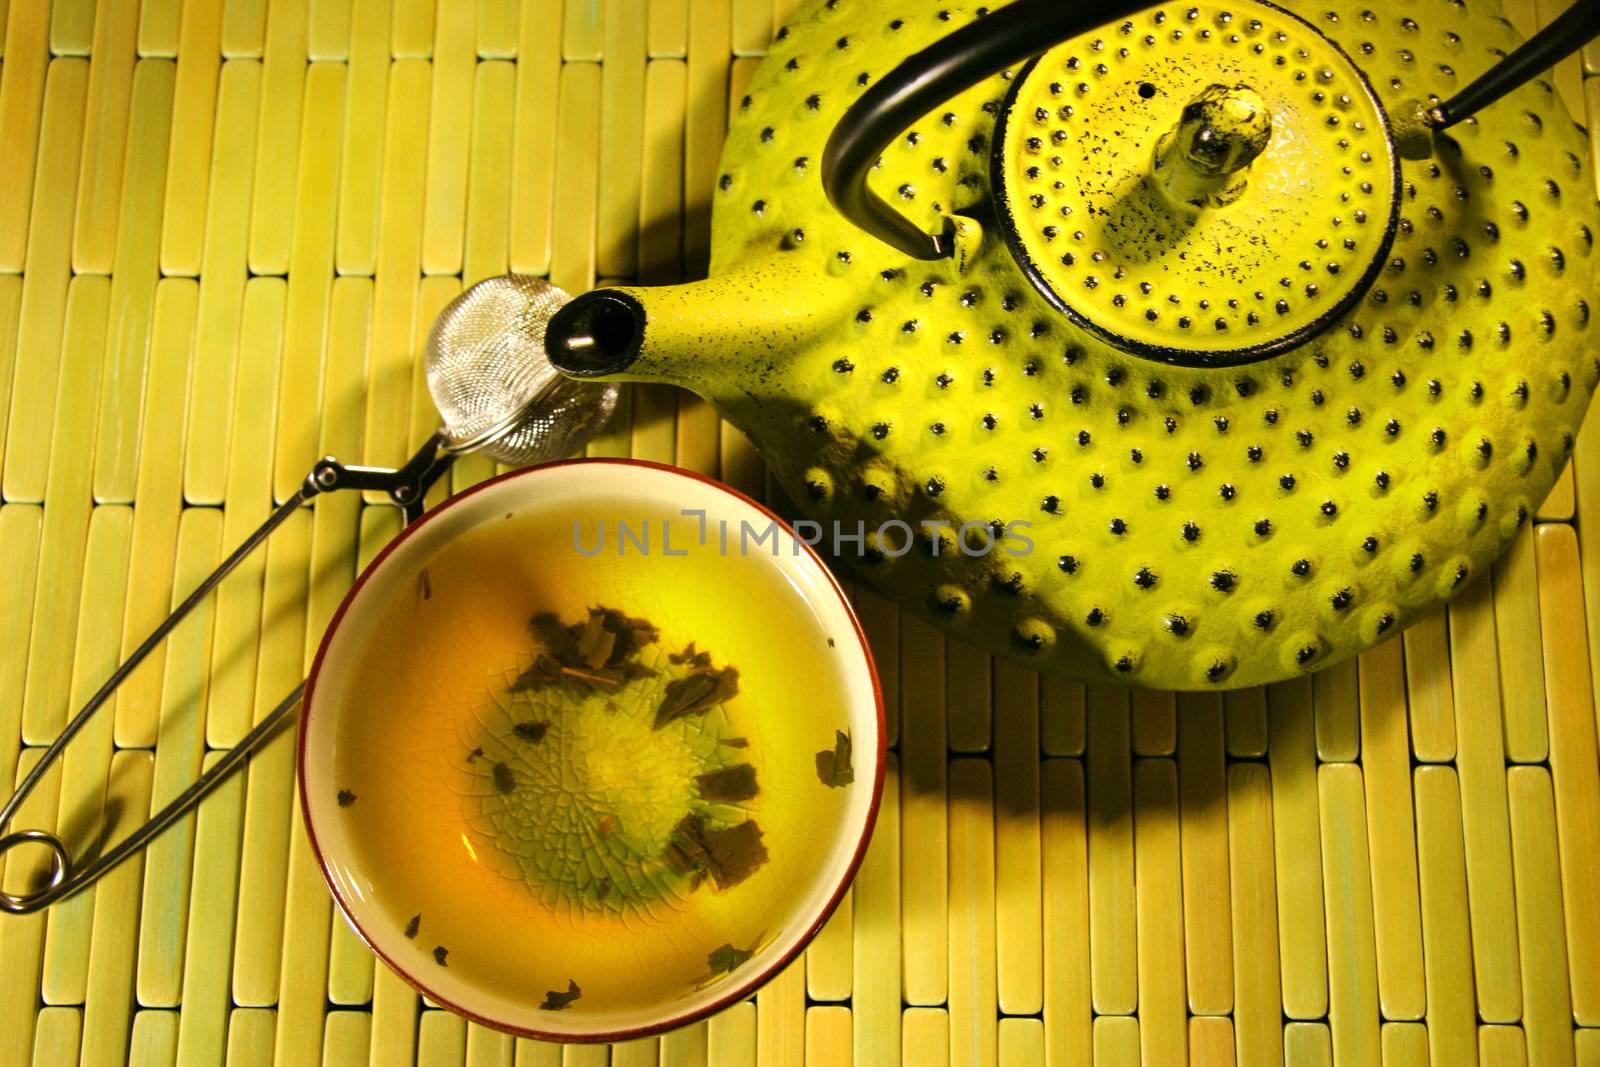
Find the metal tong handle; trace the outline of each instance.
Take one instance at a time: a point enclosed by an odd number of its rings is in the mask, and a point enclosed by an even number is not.
[[[434,434],[404,466],[396,469],[344,465],[330,455],[318,461],[295,493],[276,508],[268,518],[225,559],[140,644],[77,713],[26,776],[0,812],[0,830],[4,830],[27,797],[71,741],[133,671],[232,571],[301,506],[317,495],[348,488],[382,490],[403,509],[408,523],[421,516],[426,490],[449,468],[455,456],[442,432]],[[40,910],[83,889],[143,847],[196,804],[287,721],[306,688],[303,680],[232,749],[132,834],[85,867],[76,867],[67,845],[56,834],[42,830],[21,830],[0,836],[0,860],[9,849],[27,844],[44,845],[51,853],[51,873],[44,887],[14,895],[0,889],[0,912],[23,914]]]

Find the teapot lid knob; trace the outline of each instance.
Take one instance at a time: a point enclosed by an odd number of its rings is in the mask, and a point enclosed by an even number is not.
[[[1190,366],[1231,366],[1266,358],[1316,336],[1365,293],[1386,260],[1399,218],[1399,160],[1389,118],[1363,74],[1333,41],[1292,13],[1259,0],[1217,1],[1149,9],[1120,24],[1069,39],[1029,63],[1014,80],[998,122],[993,181],[1001,230],[1029,279],[1051,303],[1109,343],[1144,357]]]

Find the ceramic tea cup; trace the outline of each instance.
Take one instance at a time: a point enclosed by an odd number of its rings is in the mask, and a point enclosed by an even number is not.
[[[406,529],[360,575],[323,639],[308,682],[298,753],[302,805],[312,846],[341,911],[376,954],[433,1001],[498,1030],[558,1041],[614,1041],[680,1026],[745,997],[798,954],[836,906],[863,856],[879,802],[886,748],[882,700],[870,652],[851,607],[822,561],[768,510],[729,488],[687,472],[634,460],[576,460],[515,471],[452,498]]]

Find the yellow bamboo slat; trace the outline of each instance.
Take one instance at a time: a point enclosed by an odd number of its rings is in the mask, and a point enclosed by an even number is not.
[[[1325,1023],[1291,1022],[1284,1026],[1284,1067],[1332,1067],[1334,1062],[1329,1029]]]
[[[371,1056],[369,1062],[375,1065],[405,1065],[413,1062],[420,999],[411,987],[386,967],[379,967],[375,974],[372,1009]]]
[[[803,957],[785,968],[756,994],[757,1016],[757,1056],[759,1062],[787,1067],[800,1067],[804,1062],[805,1021],[804,1016],[806,1008]],[[704,1034],[704,1024],[700,1024],[700,1031]]]
[[[257,149],[256,133],[262,86],[262,66],[253,60],[228,62],[221,73],[216,100],[218,134],[209,185],[204,238],[200,258],[203,268],[197,316],[188,408],[192,412],[230,411],[237,360],[238,333],[247,271],[249,207]],[[221,418],[195,418],[185,443],[183,478],[185,499],[198,504],[220,504],[225,494],[229,430]],[[173,138],[174,150],[186,135]],[[177,210],[195,210],[186,204]],[[168,215],[174,208],[169,197]]]
[[[1264,687],[1253,687],[1248,689],[1230,691],[1224,694],[1224,704],[1226,712],[1226,742],[1228,755],[1237,758],[1259,758],[1267,754],[1268,731],[1266,691]]]
[[[49,466],[60,364],[47,356],[61,350],[69,283],[71,224],[81,149],[88,63],[80,58],[51,62],[44,93],[44,129],[39,139],[37,189],[27,221],[28,236],[18,324],[17,351],[25,357],[17,360],[9,392],[9,416],[5,434],[3,475],[0,490],[7,501],[37,502],[43,498]],[[73,448],[83,452],[84,437],[77,438]],[[45,354],[46,358],[25,358],[34,353]]]
[[[1550,773],[1542,767],[1512,767],[1506,776],[1510,814],[1523,999],[1522,1020],[1530,1061],[1542,1064],[1572,1064],[1574,1057],[1571,993],[1568,976],[1569,960],[1561,902],[1555,803]],[[1581,916],[1582,922],[1593,922],[1593,913]]]
[[[421,253],[422,270],[426,273],[457,273],[461,269],[466,209],[470,140],[472,127],[474,69],[476,65],[476,4],[464,2],[438,4],[434,52]]]
[[[1043,1005],[1043,966],[1041,930],[1043,921],[1038,701],[1036,675],[1007,661],[995,664],[995,703],[1007,713],[997,720],[994,760],[995,796],[995,919],[999,1010],[1009,1015],[1039,1014]]]
[[[833,914],[805,950],[805,970],[809,1000],[821,1002],[836,1002],[849,1000],[851,995],[852,971],[853,906],[852,894],[847,891]]]
[[[1383,1017],[1389,1020],[1415,1020],[1423,1018],[1426,1006],[1416,848],[1412,817],[1411,764],[1408,748],[1402,646],[1392,639],[1359,657],[1362,772],[1366,796],[1367,835],[1374,845],[1370,850],[1378,985]]]
[[[1042,753],[1047,756],[1082,756],[1084,747],[1084,707],[1085,693],[1083,683],[1058,677],[1040,676],[1039,683],[1040,741]]]
[[[899,1061],[904,1067],[916,1067],[923,1064],[942,1064],[950,1062],[948,1014],[941,1008],[911,1007],[904,1011],[902,1029],[902,1055]]]
[[[481,1025],[469,1022],[467,1026],[466,1054],[465,1061],[466,1067],[512,1067],[514,1053],[513,1039],[508,1035],[497,1033]],[[360,1052],[365,1053],[367,1049],[367,1039],[364,1029]],[[355,1012],[351,1015],[364,1020],[368,1018],[365,1013]],[[328,1058],[325,1052],[324,1061]]]
[[[839,1006],[818,1006],[808,1009],[806,1017],[806,1051],[808,1063],[836,1065],[840,1067],[853,1067],[852,1014],[850,1008]],[[741,1062],[730,1058],[727,1063],[733,1064]]]
[[[297,817],[293,799],[294,764],[293,733],[285,732],[253,756],[248,766],[240,867],[239,912],[251,921],[237,924],[234,937],[232,991],[234,1002],[242,1007],[265,1007],[276,1003],[284,913],[289,822]],[[305,633],[305,602],[310,565],[311,515],[302,510],[291,517],[272,535],[265,548],[267,564],[252,724],[260,720],[303,676]]]
[[[1149,758],[1135,761],[1133,783],[1138,996],[1142,1062],[1151,1067],[1168,1064],[1182,1067],[1187,1061],[1187,1010],[1184,987],[1184,943],[1180,845],[1179,841],[1177,767],[1171,759]]]
[[[1092,995],[1095,1012],[1105,1015],[1129,1014],[1137,1008],[1136,928],[1134,883],[1135,873],[1129,707],[1127,690],[1096,684],[1087,689],[1086,792],[1089,811],[1096,815],[1088,821],[1088,873]]]
[[[634,276],[638,271],[641,182],[645,120],[646,41],[638,31],[652,5],[645,0],[611,0],[606,4],[600,124],[606,135],[600,142],[599,155],[596,268],[602,276]]]
[[[348,61],[352,36],[353,0],[312,0],[307,28],[307,48],[308,58],[315,61]]]
[[[260,59],[266,46],[268,0],[228,0],[224,8],[221,36],[221,50],[225,59],[245,58]]]
[[[299,160],[302,125],[302,101],[307,85],[307,0],[278,0],[269,6],[262,62],[261,105],[258,118],[256,163],[250,219],[248,260],[253,275],[282,275],[288,268],[297,202],[295,174]],[[309,121],[314,111],[307,107],[305,116]]]
[[[732,0],[731,23],[731,42],[734,55],[744,57],[757,57],[764,54],[773,35],[775,12],[771,0]]]
[[[902,749],[900,806],[901,822],[902,936],[904,999],[911,1005],[938,1005],[946,1001],[948,986],[947,776],[944,703],[945,639],[921,620],[907,618],[902,628],[901,689],[906,721]]]
[[[1374,929],[1371,871],[1361,770],[1351,763],[1324,764],[1318,771],[1319,812],[1324,873],[1329,984],[1329,1021],[1335,1061],[1342,1063],[1376,1063],[1381,1055],[1377,963]]]
[[[142,18],[140,30],[140,55],[176,55],[178,59],[174,93],[173,128],[185,133],[173,139],[170,150],[160,259],[163,275],[195,276],[200,269],[202,248],[206,238],[207,199],[212,172],[213,122],[220,117],[217,110],[223,4],[190,2],[182,4],[183,14],[174,50],[146,50],[146,18]]]
[[[108,874],[92,891],[94,903],[81,1047],[83,1064],[119,1063],[124,1060],[127,1048],[136,944],[136,928],[144,857],[135,856]],[[113,755],[106,786],[105,810],[109,816],[105,830],[109,840],[119,840],[142,823],[147,812],[153,760],[147,752],[124,752]]]
[[[138,34],[138,53],[140,57],[174,58],[178,55],[181,33],[182,0],[142,0],[140,7],[140,18]]]
[[[1044,1063],[1049,1067],[1061,1067],[1088,1062],[1092,1048],[1092,1020],[1089,951],[1087,839],[1083,765],[1079,760],[1051,759],[1043,762],[1040,778],[1043,916],[1043,1019],[1045,1026]]]
[[[585,63],[570,63],[563,67],[556,118],[558,132],[557,157],[561,164],[556,173],[553,197],[553,231],[551,241],[550,278],[554,283],[572,293],[592,288],[595,276],[595,224],[597,204],[601,83],[600,67]]]
[[[509,243],[512,270],[523,274],[545,274],[550,267],[551,207],[555,178],[557,123],[551,120],[551,101],[557,100],[561,81],[560,40],[550,27],[559,14],[562,0],[524,0],[518,47],[516,110],[522,116],[544,115],[542,121],[519,120],[513,144],[513,172]]]
[[[271,1009],[249,1008],[236,1008],[230,1013],[226,1059],[227,1067],[269,1067],[273,1062],[274,1013]]]
[[[667,1033],[660,1038],[659,1057],[660,1067],[705,1067],[707,1060],[707,1028],[705,1023],[699,1023],[681,1030]]]
[[[690,0],[650,0],[646,33],[648,54],[653,58],[667,58],[682,59],[687,55],[688,37],[688,12]]]
[[[93,42],[84,125],[84,139],[73,233],[73,269],[78,272],[108,273],[112,268],[118,236],[118,223],[133,84],[138,7],[132,4],[104,4],[101,17],[95,19],[93,3],[87,9]],[[164,150],[150,153],[158,158],[165,156]]]
[[[1355,660],[1349,660],[1312,675],[1312,688],[1317,758],[1324,762],[1353,761],[1359,756],[1359,723],[1357,666]]]
[[[1554,788],[1563,905],[1565,909],[1567,952],[1571,959],[1572,1010],[1579,1026],[1600,1026],[1600,903],[1600,774],[1600,759],[1580,595],[1581,580],[1577,540],[1570,526],[1550,525],[1537,527],[1538,568],[1545,577],[1538,588],[1540,630],[1547,653],[1541,691],[1548,689],[1550,774]]]
[[[225,1055],[230,998],[229,983],[231,960],[225,948],[233,944],[245,778],[236,774],[224,781],[197,810],[193,861],[200,904],[190,909],[186,934],[177,1047],[179,1059],[188,1062],[217,1062]],[[213,751],[205,757],[205,769],[213,767],[222,753]]]
[[[1591,1028],[1577,1030],[1575,1038],[1575,1050],[1577,1067],[1600,1067],[1600,1030]]]
[[[614,1043],[611,1047],[611,1067],[658,1067],[660,1042],[654,1038],[644,1038],[625,1042]],[[521,1056],[515,1061],[517,1067],[543,1067],[536,1054]],[[549,1067],[557,1067],[554,1062]]]
[[[1564,466],[1551,491],[1535,511],[1536,522],[1561,522],[1570,521],[1574,513],[1575,501],[1575,480],[1570,462]],[[1580,106],[1577,113],[1582,114],[1583,110]],[[1583,90],[1575,90],[1581,95]]]
[[[37,505],[14,505],[0,506],[0,558],[6,559],[10,568],[9,580],[0,584],[0,783],[11,780],[19,750],[22,697],[26,678],[27,654],[36,590],[43,510]]]
[[[465,1025],[463,1019],[441,1010],[428,1010],[423,1013],[419,1027],[417,1067],[443,1067],[447,1064],[458,1064],[463,1061],[465,1050]]]
[[[385,179],[384,159],[386,123],[379,118],[387,113],[390,69],[389,39],[391,0],[354,0],[350,16],[347,117],[342,145],[337,215],[336,266],[341,274],[370,274],[375,270],[379,236],[379,208],[385,197],[372,195]],[[411,114],[421,130],[420,113]]]
[[[153,842],[147,852],[140,924],[137,987],[139,1003],[147,1007],[175,1007],[180,1003],[184,953],[192,884],[195,814],[189,813]],[[201,768],[214,609],[209,600],[198,605],[168,639],[150,810],[157,811],[195,780]],[[175,570],[175,587],[190,590],[216,565],[220,551],[221,514],[213,508],[189,508],[180,521]]]
[[[0,419],[4,418],[8,410],[11,385],[17,352],[18,326],[23,289],[22,278],[16,275],[0,275]],[[4,463],[4,436],[0,434],[0,463]]]
[[[989,750],[992,732],[991,703],[993,658],[987,653],[963,642],[949,642],[947,649],[946,693],[948,745],[954,752],[981,753]]]
[[[604,18],[608,0],[566,0],[564,7],[564,17],[562,31],[562,57],[570,63],[579,62],[598,62],[603,58]]]
[[[684,128],[685,150],[685,259],[688,269],[698,275],[705,271],[709,257],[711,204],[726,127],[728,84],[726,75],[731,44],[731,18],[728,0],[705,0],[689,4],[687,64],[687,111]]]
[[[900,717],[901,655],[901,611],[892,601],[859,582],[850,595],[867,636],[879,677],[885,712],[887,744],[893,745],[898,742]]]
[[[1177,701],[1177,760],[1182,852],[1182,911],[1188,1009],[1196,1015],[1222,1015],[1233,1008],[1233,952],[1229,941],[1232,921],[1229,893],[1224,718],[1222,697],[1215,694],[1184,694]]]
[[[293,234],[290,250],[285,337],[278,390],[281,399],[276,426],[273,489],[275,499],[283,500],[296,491],[317,457],[317,414],[338,397],[330,397],[323,388],[321,350],[333,262],[335,196],[346,73],[343,63],[311,63],[306,70]]]
[[[1511,762],[1528,763],[1543,761],[1548,755],[1544,679],[1544,664],[1538,626],[1540,589],[1534,544],[1534,527],[1517,538],[1506,555],[1493,566],[1494,610],[1502,687],[1505,750]],[[1572,575],[1576,589],[1577,574]]]
[[[48,38],[50,9],[48,0],[13,0],[6,12],[4,65],[0,67],[0,143],[8,147],[0,156],[0,272],[15,272],[23,268],[28,244],[30,207],[35,185],[35,153],[39,142],[49,56]]]
[[[853,1056],[858,1063],[897,1063],[900,1057],[901,1015],[901,856],[900,777],[897,755],[891,752],[887,761],[883,797],[871,842],[853,883],[852,956]]]
[[[167,614],[173,590],[173,571],[181,505],[181,467],[171,458],[183,448],[185,419],[171,417],[181,407],[188,387],[189,355],[195,320],[198,288],[190,279],[167,279],[158,284],[149,349],[138,463],[130,578],[121,634],[123,658],[127,658]],[[121,747],[149,747],[155,743],[166,647],[162,644],[126,679],[116,695],[115,741]]]
[[[367,362],[367,389],[363,461],[371,465],[399,464],[410,451],[408,413],[413,407],[414,344],[413,333],[420,255],[420,226],[423,198],[423,169],[414,164],[424,151],[427,126],[418,117],[427,112],[431,71],[426,63],[404,59],[395,63],[388,79],[386,133],[383,140],[383,178],[376,244],[375,316]]]
[[[1175,694],[1168,692],[1135,689],[1131,695],[1131,747],[1135,756],[1172,756],[1177,745]]]
[[[435,10],[435,0],[394,0],[391,47],[394,59],[430,59],[433,53]]]
[[[29,637],[27,677],[22,702],[21,733],[24,744],[51,743],[69,718],[73,662],[73,637],[77,630],[85,566],[85,544],[91,516],[92,454],[80,446],[92,433],[100,376],[98,353],[104,344],[110,285],[104,276],[79,276],[70,286],[61,356],[62,368],[48,453],[50,457],[39,556],[39,579]]]
[[[1233,1067],[1235,1060],[1235,1044],[1232,1021],[1226,1016],[1192,1016],[1189,1022],[1189,1061],[1192,1067]]]
[[[1461,826],[1461,805],[1455,770],[1449,767],[1422,766],[1414,772],[1417,819],[1417,846],[1421,900],[1421,926],[1424,952],[1430,1056],[1436,1064],[1467,1062],[1474,1053],[1476,1014],[1471,976],[1471,936],[1468,913],[1465,858]]]
[[[1141,1037],[1139,1019],[1127,1016],[1097,1016],[1094,1023],[1094,1042],[1093,1063],[1098,1067],[1118,1067],[1142,1062],[1140,1049]]]
[[[127,167],[121,181],[121,205],[118,221],[100,407],[94,441],[94,499],[100,503],[130,503],[135,499],[141,406],[159,267],[160,226],[175,68],[169,60],[140,61],[134,69],[129,112]],[[4,296],[0,293],[0,337],[5,336]],[[83,233],[83,212],[81,208],[75,234]],[[0,354],[0,369],[8,362]]]
[[[1513,1022],[1522,1016],[1502,733],[1492,602],[1487,581],[1480,579],[1472,583],[1448,608],[1457,733],[1457,758],[1472,927],[1473,958],[1479,1016],[1485,1022]]]
[[[0,1063],[24,1063],[29,1062],[38,1008],[37,987],[39,983],[46,919],[41,913],[23,916],[8,916],[0,929],[0,972],[10,979],[0,985]],[[57,819],[57,801],[62,770],[58,764],[51,766],[27,800],[18,809],[15,822],[21,827],[54,830]],[[32,889],[48,876],[47,854],[41,849],[9,851],[0,862],[0,889],[13,894]],[[16,780],[0,784],[16,786],[37,764],[42,749],[24,750],[17,765]]]
[[[1427,1029],[1422,1023],[1404,1022],[1385,1022],[1381,1029],[1381,1045],[1382,1063],[1387,1067],[1428,1067]]]
[[[246,287],[240,326],[240,360],[234,396],[222,537],[223,545],[239,545],[271,510],[271,444],[282,337],[286,285],[278,278],[253,278]],[[208,746],[233,747],[249,730],[254,691],[266,556],[259,551],[247,557],[217,592],[215,634],[210,688],[212,703],[205,725]]]
[[[952,1067],[994,1067],[997,1053],[997,1019],[995,841],[992,769],[987,760],[957,759],[950,762],[948,774],[949,808],[949,1010],[951,1030]]]
[[[1325,943],[1323,879],[1317,844],[1320,838],[1311,683],[1303,679],[1268,687],[1270,761],[1279,943],[1284,1015],[1291,1019],[1316,1019],[1328,1011],[1328,968]]]
[[[367,1060],[369,1050],[371,1018],[366,1011],[332,1011],[326,1016],[321,1053],[322,1062],[329,1064],[361,1063]]]
[[[89,524],[69,702],[75,709],[89,698],[116,666],[119,651],[116,630],[101,623],[102,613],[114,619],[121,614],[127,583],[132,521],[131,509],[124,507],[97,507]],[[95,716],[64,754],[63,783],[59,804],[63,824],[71,838],[88,839],[102,823],[107,779],[113,756],[111,717]],[[46,1004],[82,1004],[88,992],[88,967],[91,948],[94,893],[82,893],[49,911],[41,993]]]
[[[682,217],[684,179],[682,116],[685,112],[687,65],[678,60],[652,60],[646,65],[640,174],[638,273],[641,281],[652,283],[676,280],[682,272]],[[648,443],[652,454],[671,458],[672,433],[677,391],[655,386],[636,391],[635,454],[648,455],[637,451],[639,444]],[[640,429],[651,402],[664,429]],[[660,8],[660,4],[650,3],[652,25]],[[650,434],[644,443],[638,440],[642,432]]]
[[[477,50],[478,56],[483,59],[516,59],[522,0],[479,0]]]
[[[1274,875],[1272,794],[1267,768],[1259,763],[1240,763],[1229,767],[1227,775],[1227,801],[1230,895],[1234,965],[1234,1023],[1237,1039],[1237,1056],[1240,1067],[1268,1067],[1282,1062],[1282,1013],[1280,1005],[1276,885]]]
[[[709,1063],[726,1064],[730,1067],[753,1067],[756,1063],[756,1009],[751,1001],[743,1001],[711,1017],[707,1025],[707,1059]],[[599,1061],[603,1067],[611,1061],[607,1055]],[[808,1045],[810,1029],[810,1011],[807,1015]],[[609,1052],[597,1048],[595,1052]]]
[[[76,1007],[43,1007],[37,1016],[32,1062],[37,1067],[45,1067],[77,1061],[80,1049],[82,1014]]]
[[[510,202],[511,154],[514,126],[515,65],[501,61],[486,61],[477,66],[462,273],[463,285],[470,285],[486,277],[506,273],[509,259],[507,228]]]
[[[1526,1067],[1528,1060],[1523,1031],[1520,1026],[1495,1024],[1480,1026],[1478,1037],[1478,1054],[1481,1067]]]
[[[176,1053],[177,1031],[177,1011],[149,1009],[135,1012],[130,1045],[129,1067],[163,1067],[174,1062]]]
[[[1420,762],[1446,762],[1454,759],[1456,754],[1455,700],[1452,673],[1442,668],[1450,659],[1451,652],[1445,612],[1434,612],[1406,630],[1403,637],[1413,753]]]

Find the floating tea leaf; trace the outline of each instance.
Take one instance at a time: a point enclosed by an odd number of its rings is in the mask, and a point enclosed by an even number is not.
[[[752,799],[759,791],[756,779],[755,767],[747,763],[741,763],[698,775],[696,779],[701,797],[711,802],[735,802]]]
[[[652,669],[633,660],[639,650],[658,639],[657,628],[646,620],[632,618],[615,609],[598,607],[589,609],[584,622],[569,627],[563,625],[555,614],[547,612],[536,614],[530,621],[530,628],[544,648],[511,685],[512,692],[517,692],[565,681],[611,692],[630,679],[655,674]]]
[[[424,567],[419,571],[418,578],[418,591],[421,599],[425,601],[431,599],[433,593],[429,568]]]
[[[358,799],[357,794],[348,789],[340,789],[337,794],[337,802],[340,807],[349,807]]]
[[[713,830],[707,828],[702,817],[697,814],[685,815],[676,827],[665,853],[666,861],[681,872],[711,877],[720,889],[726,889],[746,879],[769,859],[759,825],[753,820],[747,820],[727,829]]]
[[[472,763],[485,754],[483,747],[476,747],[467,755],[467,762]]]
[[[442,946],[436,946],[433,950],[433,956],[436,962],[442,966],[447,966],[446,959],[449,953],[448,949]]]
[[[568,988],[565,992],[557,991],[547,991],[546,998],[540,1006],[541,1010],[555,1011],[564,1009],[581,997],[581,989],[575,981],[569,978]]]
[[[734,697],[738,692],[738,670],[734,667],[715,668],[710,666],[708,654],[704,666],[696,665],[689,674],[668,683],[655,717],[654,728],[659,729],[683,715],[702,713]]]
[[[818,776],[823,785],[833,788],[848,785],[854,781],[852,758],[852,742],[850,736],[842,731],[836,731],[836,741],[834,749],[825,749],[816,753],[815,759]]]
[[[515,775],[509,765],[503,762],[498,762],[493,765],[492,772],[492,781],[497,791],[503,794],[509,794],[515,789],[516,783]]]
[[[404,936],[408,939],[414,939],[420,930],[421,915],[420,913],[413,916],[408,922],[404,931]]]
[[[730,738],[721,738],[720,743],[729,747],[740,748],[747,748],[749,745],[749,739],[742,737],[732,737]]]
[[[731,972],[750,959],[753,954],[750,950],[736,948],[730,943],[713,950],[708,956],[708,964],[713,976]]]
[[[542,741],[546,734],[550,725],[549,719],[541,721],[528,721],[516,723],[513,728],[515,733],[521,738],[535,743]]]

